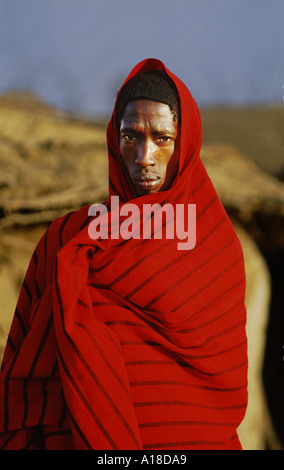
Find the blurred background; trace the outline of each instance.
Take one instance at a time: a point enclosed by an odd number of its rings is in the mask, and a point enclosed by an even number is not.
[[[131,0],[0,0],[0,356],[2,356],[21,284],[36,243],[54,218],[83,205],[103,201],[107,195],[107,158],[105,133],[116,95],[124,79],[136,63],[148,57],[158,58],[187,85],[200,108],[203,126],[203,146],[201,156],[219,195],[238,232],[244,251],[247,274],[247,295],[249,354],[249,404],[247,414],[239,432],[243,447],[249,450],[282,450],[284,443],[284,414],[283,403],[284,381],[284,271],[284,4],[283,0],[146,0],[142,2]]]

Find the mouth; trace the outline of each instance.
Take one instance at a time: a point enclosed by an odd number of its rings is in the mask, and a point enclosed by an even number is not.
[[[134,180],[136,184],[137,185],[142,189],[146,190],[147,191],[155,189],[155,187],[159,185],[160,183],[160,177],[156,175],[150,174],[139,174],[134,177]]]

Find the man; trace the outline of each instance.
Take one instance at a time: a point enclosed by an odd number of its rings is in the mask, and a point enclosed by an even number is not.
[[[244,416],[247,402],[247,354],[245,329],[246,315],[244,303],[245,283],[243,256],[239,241],[199,157],[202,135],[200,117],[196,104],[184,84],[158,60],[148,59],[138,64],[129,75],[119,93],[107,133],[109,161],[109,197],[104,206],[109,210],[98,219],[109,231],[102,237],[91,237],[90,226],[98,220],[88,207],[56,220],[40,241],[31,260],[20,295],[4,356],[0,383],[1,429],[1,446],[6,449],[145,449],[241,449],[236,431]],[[131,203],[141,213],[146,204],[155,204],[159,207],[196,207],[196,242],[190,250],[177,250],[177,237],[132,236],[124,238],[118,230],[121,219],[117,218],[117,209],[122,210]],[[119,208],[111,206],[112,197],[119,197]],[[164,232],[167,223],[153,230]]]

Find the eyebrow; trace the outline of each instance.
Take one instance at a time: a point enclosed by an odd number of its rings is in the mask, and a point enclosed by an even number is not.
[[[141,134],[144,132],[138,131],[140,130],[133,127],[129,127],[129,126],[127,127],[122,127],[120,130],[121,133],[130,133]],[[152,133],[157,136],[159,136],[167,134],[174,135],[176,131],[172,131],[168,129],[164,129],[162,130],[154,130]]]
[[[136,129],[131,127],[121,127],[120,130],[120,132],[140,132],[136,130],[138,129]]]

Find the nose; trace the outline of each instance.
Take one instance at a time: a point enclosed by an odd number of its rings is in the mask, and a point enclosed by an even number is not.
[[[154,157],[155,147],[154,142],[149,139],[145,139],[147,140],[141,142],[137,152],[137,157],[136,155],[135,163],[139,166],[145,168],[149,166],[153,166],[155,165],[155,161]]]

